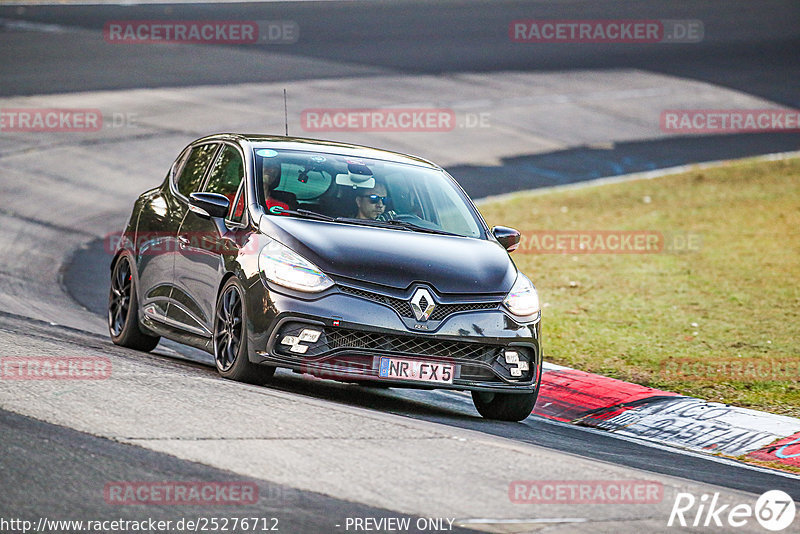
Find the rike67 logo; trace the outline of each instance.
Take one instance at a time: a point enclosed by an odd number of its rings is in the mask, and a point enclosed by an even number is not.
[[[796,506],[791,496],[780,490],[770,490],[759,496],[754,506],[744,503],[732,505],[728,504],[719,504],[719,493],[710,494],[704,494],[698,499],[690,493],[678,493],[668,520],[667,526],[720,527],[733,528],[742,527],[748,524],[753,517],[764,529],[775,532],[784,530],[793,523],[796,512]]]

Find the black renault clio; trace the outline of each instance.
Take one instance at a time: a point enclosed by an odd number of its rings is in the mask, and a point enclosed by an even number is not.
[[[541,378],[540,307],[537,292],[530,280],[516,269],[508,254],[519,244],[519,232],[503,227],[488,228],[472,202],[451,176],[435,164],[416,157],[358,146],[299,138],[222,134],[196,140],[181,153],[159,186],[141,194],[114,251],[108,313],[109,330],[114,344],[151,351],[162,336],[211,352],[223,378],[263,384],[281,367],[337,380],[398,387],[470,390],[477,410],[486,418],[521,421],[532,412]]]

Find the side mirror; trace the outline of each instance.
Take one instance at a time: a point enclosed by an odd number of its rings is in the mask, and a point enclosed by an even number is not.
[[[223,195],[215,193],[210,193],[201,192],[190,194],[189,210],[204,219],[217,218],[222,218],[226,217],[230,206],[230,202],[228,198]]]
[[[496,226],[491,229],[491,233],[500,244],[510,253],[517,249],[520,243],[521,237],[520,232],[512,228],[500,226]]]

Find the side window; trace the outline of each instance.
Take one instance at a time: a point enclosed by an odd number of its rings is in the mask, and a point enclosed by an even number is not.
[[[244,205],[244,199],[242,195],[239,203],[236,202],[236,197],[244,177],[244,166],[242,158],[238,150],[232,146],[225,145],[213,165],[208,182],[204,191],[224,195],[229,199],[231,207],[228,218],[237,222],[241,221],[244,209],[238,210],[238,204]]]
[[[208,144],[199,146],[193,149],[186,162],[177,181],[177,188],[180,193],[187,197],[193,192],[196,192],[199,188],[206,170],[215,152],[218,145],[214,144]]]

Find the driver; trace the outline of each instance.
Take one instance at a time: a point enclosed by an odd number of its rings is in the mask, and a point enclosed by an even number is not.
[[[283,211],[292,209],[287,203],[274,197],[274,191],[280,182],[281,176],[281,166],[279,161],[271,158],[269,159],[265,158],[262,162],[264,194],[266,207],[269,212],[273,214],[281,214]]]
[[[361,191],[355,199],[358,211],[356,217],[362,219],[377,219],[383,215],[388,201],[388,197],[386,188],[383,184],[378,183],[372,188]]]

